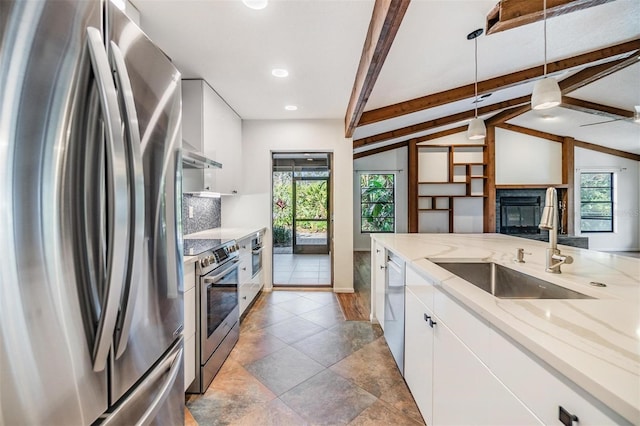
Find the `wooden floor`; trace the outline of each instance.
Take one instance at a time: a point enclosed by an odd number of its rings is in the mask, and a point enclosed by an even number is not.
[[[354,254],[354,293],[338,293],[337,296],[341,309],[347,321],[369,321],[370,317],[370,295],[371,291],[370,284],[370,252],[355,251]]]

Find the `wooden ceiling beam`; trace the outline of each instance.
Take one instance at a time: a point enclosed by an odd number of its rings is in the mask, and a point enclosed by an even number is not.
[[[565,138],[561,136],[549,133],[528,128],[520,126],[507,123],[501,123],[503,124],[496,125],[496,127],[515,132],[519,133],[560,143],[565,143]]]
[[[351,137],[363,112],[370,95],[408,7],[410,0],[376,0],[356,75],[346,112],[345,121],[345,137]]]
[[[362,126],[390,119],[442,105],[474,97],[474,84],[467,85],[413,99],[362,113],[357,125]],[[638,39],[571,57],[548,63],[548,73],[554,73],[577,67],[619,55],[627,54],[640,50],[640,37]],[[478,82],[478,96],[500,89],[509,88],[527,81],[536,79],[544,75],[544,67],[541,65],[501,76]]]
[[[407,147],[410,141],[403,141],[400,142],[373,149],[368,150],[353,154],[353,160],[361,158],[380,153],[385,152],[396,149]]]
[[[602,146],[586,142],[575,140],[574,146],[599,152],[620,157],[637,161],[640,161],[640,155]]]
[[[632,53],[630,57],[625,58],[593,66],[582,70],[562,80],[559,85],[563,94],[569,93],[594,82],[632,65],[640,62],[640,50],[639,50]]]
[[[499,124],[504,123],[509,120],[527,112],[531,109],[530,103],[522,105],[513,107],[503,111],[486,120],[485,123],[488,126],[494,126]]]
[[[612,118],[634,118],[634,112],[618,108],[582,100],[570,97],[563,96],[561,106],[568,109]]]
[[[469,110],[443,117],[442,117],[413,125],[359,139],[354,139],[353,144],[354,148],[360,147],[397,138],[428,130],[434,127],[440,127],[471,119],[474,117],[474,110]],[[530,97],[529,95],[478,108],[478,116],[488,114],[508,108],[525,104],[530,103]]]
[[[486,21],[486,34],[488,35],[506,30],[515,28],[535,22],[543,20],[544,15],[543,6],[543,1],[519,0],[502,0],[488,13]],[[548,18],[565,14],[607,3],[614,0],[547,0],[547,9],[546,14]]]
[[[639,61],[640,61],[640,51],[635,51],[630,57],[597,65],[584,69],[573,75],[566,78],[559,83],[562,93],[569,93],[627,67]],[[492,117],[486,121],[486,125],[499,125],[527,112],[531,109],[529,104],[512,108],[504,111]],[[584,101],[580,101],[572,98],[563,97],[563,100],[567,99],[565,107],[572,108],[571,103],[575,104],[579,102],[584,106]]]
[[[469,126],[465,125],[441,131],[431,134],[420,137],[415,139],[417,143],[425,142],[431,140],[437,139],[443,137],[458,133],[466,132]]]

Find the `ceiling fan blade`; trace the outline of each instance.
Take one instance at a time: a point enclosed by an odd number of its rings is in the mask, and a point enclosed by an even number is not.
[[[596,125],[608,123],[622,120],[626,120],[626,118],[616,118],[618,119],[614,119],[606,121],[592,123],[580,125],[579,127],[583,127]]]

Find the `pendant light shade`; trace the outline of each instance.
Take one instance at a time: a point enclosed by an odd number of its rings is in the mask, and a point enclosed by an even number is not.
[[[536,82],[533,89],[531,100],[531,108],[534,110],[542,110],[554,107],[560,104],[562,96],[561,91],[557,82],[554,78],[547,77],[547,39],[546,35],[547,31],[546,12],[546,0],[543,0],[543,17],[544,39],[544,78]]]
[[[474,100],[475,108],[474,118],[469,123],[467,134],[467,138],[471,140],[483,140],[486,136],[486,129],[484,121],[478,118],[477,108],[478,100],[477,79],[478,81],[477,72],[478,67],[477,54],[477,38],[483,33],[483,29],[478,29],[466,35],[468,40],[474,40],[475,46],[475,81],[474,85],[475,91],[475,102]]]
[[[531,99],[531,107],[535,110],[541,110],[555,107],[561,103],[561,91],[557,82],[554,78],[549,77],[536,81],[534,86]]]
[[[471,140],[480,140],[486,138],[486,129],[485,125],[484,120],[477,118],[473,118],[469,123],[467,134],[467,138]]]

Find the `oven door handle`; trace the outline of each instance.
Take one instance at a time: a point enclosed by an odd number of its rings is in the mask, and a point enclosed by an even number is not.
[[[237,265],[239,261],[239,259],[233,259],[231,262],[232,264],[233,265],[227,268],[223,271],[211,277],[205,276],[203,278],[203,282],[206,283],[214,283],[220,280],[220,278],[224,277],[229,272],[235,268],[237,268]]]

